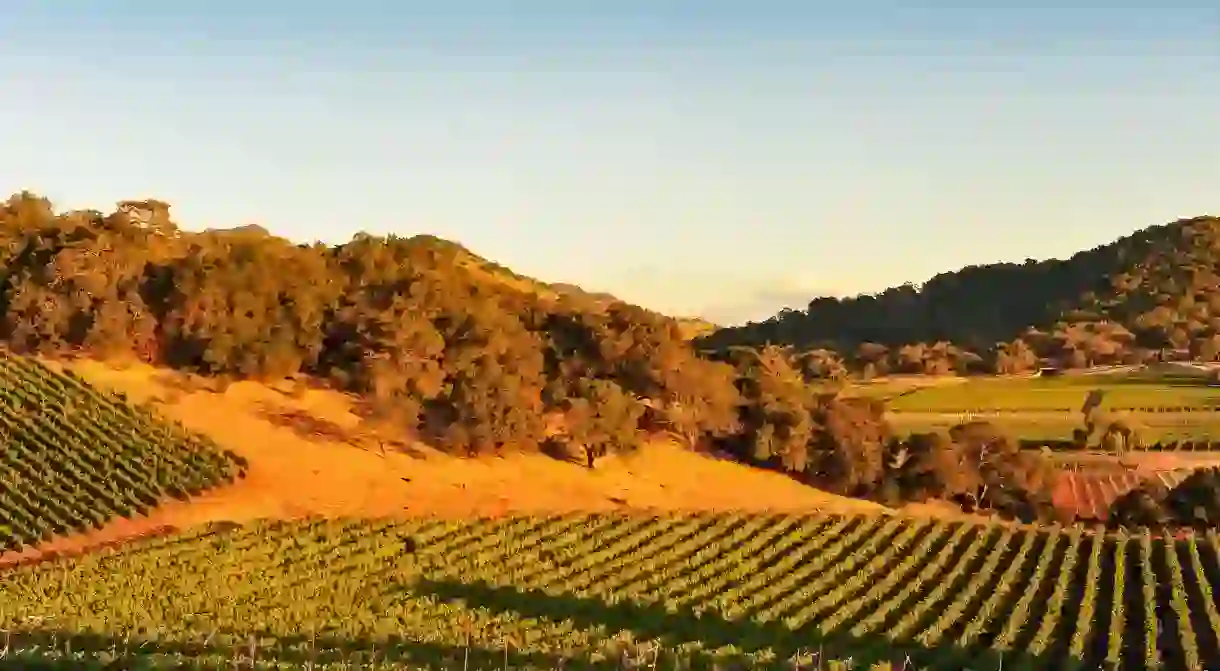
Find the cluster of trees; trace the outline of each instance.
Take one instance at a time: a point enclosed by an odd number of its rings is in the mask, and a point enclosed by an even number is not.
[[[151,200],[122,202],[113,212],[79,211],[57,213],[46,199],[21,192],[0,206],[0,338],[18,352],[134,359],[215,376],[274,379],[300,376],[361,395],[370,416],[457,454],[472,455],[518,451],[552,451],[591,466],[605,453],[632,449],[649,435],[665,432],[698,449],[717,449],[835,491],[896,501],[941,496],[1013,511],[1049,500],[1048,468],[983,425],[965,425],[951,434],[896,441],[876,404],[820,393],[814,381],[838,374],[831,359],[775,347],[735,348],[707,357],[691,346],[680,322],[613,299],[522,278],[451,243],[426,235],[406,239],[360,235],[338,246],[292,244],[257,227],[191,233],[177,229],[165,203]]]
[[[121,202],[113,212],[81,211],[57,213],[46,199],[21,192],[0,207],[0,335],[15,351],[54,354],[82,352],[101,358],[129,357],[208,375],[274,379],[305,375],[365,397],[369,413],[462,454],[479,454],[507,450],[537,450],[547,441],[587,446],[595,452],[633,443],[640,431],[652,427],[687,436],[730,432],[735,414],[731,366],[698,358],[683,337],[680,323],[637,307],[574,291],[561,291],[510,273],[452,243],[427,235],[407,239],[359,235],[339,246],[292,244],[257,227],[189,233],[177,229],[165,203],[154,200]]]
[[[819,391],[820,368],[807,356],[793,355],[790,349],[768,346],[760,348],[732,348],[720,356],[736,370],[735,386],[742,399],[738,405],[738,431],[716,442],[724,449],[744,462],[783,471],[815,486],[850,496],[865,497],[891,504],[932,499],[954,500],[970,510],[988,510],[1027,520],[1057,517],[1050,498],[1060,472],[1039,452],[1021,449],[1019,442],[985,421],[963,423],[947,431],[917,434],[901,439],[893,435],[883,417],[884,405],[876,399],[843,397],[835,393]]]
[[[1147,482],[1116,500],[1110,508],[1108,524],[1115,527],[1189,527],[1204,529],[1220,527],[1220,469],[1209,468],[1196,471],[1172,488],[1157,480]]]
[[[1043,364],[1064,367],[1144,363],[1168,356],[1220,361],[1220,217],[1199,217],[1150,228],[1067,259],[973,266],[935,276],[919,287],[908,284],[878,293],[841,299],[826,297],[813,299],[805,310],[785,310],[765,321],[720,330],[701,340],[702,347],[719,350],[736,345],[785,344],[801,350],[820,351],[830,371],[867,376],[891,373],[956,374],[1029,371]]]

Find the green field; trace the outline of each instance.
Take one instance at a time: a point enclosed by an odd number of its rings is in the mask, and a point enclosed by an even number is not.
[[[1037,411],[1078,411],[1091,391],[1098,390],[1104,392],[1102,408],[1115,410],[1146,408],[1183,408],[1191,411],[1220,410],[1220,389],[1203,385],[1174,384],[1157,381],[1122,381],[1100,376],[1078,376],[1080,377],[1019,379],[1001,378],[969,380],[959,384],[945,384],[925,387],[892,398],[888,406],[895,411],[920,412],[950,412],[962,410]]]
[[[890,413],[889,422],[899,434],[945,429],[967,420],[979,419],[991,422],[1020,438],[1034,440],[1067,440],[1084,421],[1080,411],[1088,395],[1095,390],[1103,392],[1101,408],[1115,414],[1128,416],[1140,429],[1142,437],[1149,441],[1220,439],[1220,388],[1210,387],[1200,379],[1144,374],[1113,374],[1109,375],[1073,375],[1051,378],[1000,378],[992,377],[941,381],[936,384],[898,379],[879,383],[854,385],[846,390],[847,395],[883,399]]]
[[[88,660],[148,668],[188,665],[231,669],[236,659],[257,660],[245,668],[300,668],[361,659],[388,668],[621,668],[625,654],[646,668],[710,668],[728,663],[753,668],[792,668],[791,659],[816,669],[817,656],[854,661],[853,669],[908,660],[920,669],[1007,669],[1096,668],[1105,663],[1134,668],[1199,669],[1201,660],[1220,659],[1215,591],[1220,587],[1220,540],[1214,535],[1178,542],[1068,530],[1023,531],[1012,527],[885,516],[669,515],[663,517],[593,514],[469,521],[271,523],[235,529],[210,528],[80,557],[17,568],[0,583],[0,627],[6,631],[7,658],[21,665],[63,659],[65,669]]]

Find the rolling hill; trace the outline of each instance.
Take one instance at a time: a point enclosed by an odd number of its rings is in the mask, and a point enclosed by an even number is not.
[[[56,212],[48,200],[23,192],[0,205],[0,339],[18,353],[79,354],[100,359],[127,358],[206,375],[242,379],[298,377],[361,396],[365,413],[454,451],[469,454],[538,449],[545,441],[587,444],[591,436],[601,437],[596,453],[635,442],[647,406],[669,429],[690,435],[730,425],[732,419],[731,376],[725,365],[700,358],[686,343],[699,326],[568,285],[551,284],[517,274],[455,243],[430,235],[376,237],[360,233],[343,245],[295,244],[254,227],[193,233],[178,229],[161,200],[125,201],[109,214],[93,211]],[[611,404],[623,406],[618,413],[587,413],[583,408]],[[682,398],[684,410],[667,409]]]
[[[441,252],[440,256],[455,269],[460,269],[472,274],[477,281],[500,285],[510,290],[537,297],[545,301],[554,302],[564,299],[578,305],[584,310],[592,312],[601,312],[626,302],[610,293],[589,291],[575,284],[548,282],[519,274],[504,266],[475,253],[458,243],[426,234],[406,239],[408,244],[426,245]],[[692,339],[712,333],[717,327],[703,319],[672,316],[633,306],[660,320],[676,324],[684,339]]]
[[[735,345],[785,344],[801,349],[827,348],[861,364],[875,360],[880,349],[951,347],[987,358],[993,366],[1000,354],[1015,356],[1013,350],[1027,348],[1040,358],[1050,358],[1067,365],[1147,360],[1163,350],[1180,350],[1211,361],[1220,358],[1220,218],[1203,216],[1151,227],[1066,259],[979,265],[937,275],[920,286],[902,285],[875,294],[843,298],[813,298],[805,310],[785,311],[765,321],[717,330],[698,344],[716,350]]]
[[[435,236],[358,236],[339,246],[293,244],[256,227],[188,233],[177,230],[161,201],[127,201],[112,212],[55,212],[44,199],[19,193],[0,208],[0,431],[7,440],[0,468],[0,540],[15,550],[0,554],[0,625],[6,630],[0,664],[24,668],[339,667],[352,661],[387,668],[615,668],[638,666],[876,663],[894,668],[1084,668],[1103,664],[1193,669],[1220,651],[1220,617],[1208,599],[1220,585],[1220,547],[1214,534],[1172,539],[1056,523],[1055,493],[1099,505],[1046,460],[976,422],[922,441],[892,435],[877,401],[820,394],[826,360],[763,347],[708,354],[690,346],[690,325],[577,287],[534,281]],[[1131,493],[1131,520],[1219,520],[1210,477],[1196,477],[1190,495]],[[1064,310],[1094,309],[1091,325],[1122,312],[1121,302],[1096,290],[1090,302],[1065,297]],[[949,502],[1006,516],[1005,522],[949,511],[950,521],[896,507]],[[1166,274],[1149,271],[1145,281],[1162,287]]]

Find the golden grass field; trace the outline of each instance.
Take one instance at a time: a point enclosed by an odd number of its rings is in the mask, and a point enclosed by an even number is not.
[[[159,412],[244,457],[250,464],[246,477],[234,485],[210,491],[188,502],[171,501],[145,519],[121,520],[91,534],[57,539],[41,549],[3,555],[0,562],[24,561],[44,552],[63,552],[170,528],[183,528],[213,522],[315,517],[402,518],[429,516],[459,518],[513,514],[621,511],[886,512],[879,504],[829,494],[802,485],[785,476],[686,451],[667,443],[650,444],[634,455],[601,459],[595,471],[540,455],[515,455],[503,458],[467,459],[448,456],[420,444],[406,444],[390,430],[365,426],[353,411],[354,398],[332,391],[237,381],[222,391],[208,390],[208,383],[174,372],[136,364],[121,368],[88,360],[49,364],[66,367],[95,386],[122,392],[133,402],[151,404]]]

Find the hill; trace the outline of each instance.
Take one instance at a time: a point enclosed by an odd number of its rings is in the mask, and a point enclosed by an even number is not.
[[[362,416],[395,424],[420,438],[468,455],[571,445],[590,459],[639,437],[642,416],[652,414],[655,427],[686,435],[728,431],[734,414],[729,367],[696,357],[679,322],[637,306],[520,276],[453,243],[429,235],[378,238],[362,234],[339,246],[293,244],[256,227],[188,233],[173,225],[167,204],[153,200],[123,202],[110,215],[92,211],[56,213],[48,201],[24,192],[0,207],[0,335],[16,352],[55,355],[78,353],[100,359],[128,358],[210,376],[271,380],[297,376],[361,396]]]
[[[171,502],[78,537],[60,538],[20,555],[0,556],[0,562],[29,559],[45,552],[68,552],[170,529],[185,529],[204,523],[311,517],[396,518],[433,517],[455,519],[516,513],[548,514],[599,511],[760,511],[889,513],[877,503],[831,495],[778,474],[690,451],[660,440],[626,454],[605,456],[594,470],[537,454],[508,454],[490,459],[466,459],[414,442],[407,444],[395,426],[371,427],[358,416],[359,399],[330,390],[262,384],[248,381],[223,384],[145,365],[114,366],[83,359],[46,365],[142,406],[246,464],[241,481],[198,493],[185,503]]]
[[[939,495],[967,497],[1027,518],[1050,512],[1051,475],[1035,456],[1017,454],[1011,442],[980,460],[969,445],[992,439],[986,430],[970,430],[934,443],[907,444],[893,438],[878,402],[823,393],[813,381],[824,372],[813,362],[766,349],[705,356],[691,346],[682,323],[639,307],[516,275],[454,243],[430,235],[377,237],[359,233],[344,245],[294,244],[257,227],[189,233],[178,229],[161,200],[125,201],[108,214],[95,211],[56,212],[47,200],[22,192],[0,207],[0,339],[19,354],[140,362],[227,384],[244,380],[350,394],[352,414],[362,427],[394,435],[393,451],[409,451],[416,446],[464,457],[543,455],[591,469],[658,441],[675,442],[688,450],[719,454],[752,466],[786,473],[798,482],[839,494],[897,503]],[[959,453],[954,473],[944,469],[944,452]]]
[[[12,431],[0,475],[10,543],[39,546],[1,555],[0,624],[7,629],[3,655],[21,665],[334,667],[357,656],[393,668],[562,668],[567,664],[614,669],[641,656],[696,665],[822,663],[833,657],[957,668],[1118,664],[1194,668],[1217,653],[1217,616],[1207,600],[1220,578],[1214,537],[1185,541],[1032,524],[1062,517],[1054,496],[1094,512],[1109,501],[1076,492],[1082,483],[983,422],[962,423],[945,432],[896,437],[876,399],[832,393],[843,362],[772,346],[696,350],[681,322],[602,295],[517,275],[455,243],[432,237],[357,236],[342,245],[294,244],[257,227],[189,233],[177,229],[162,201],[128,201],[111,212],[55,212],[49,202],[23,192],[0,208],[0,339],[13,351],[0,360],[0,425]],[[1215,524],[1217,475],[1211,473],[1162,484],[1139,482],[1116,501],[1113,525]],[[946,503],[1031,524],[949,522],[892,513],[907,502]]]
[[[1220,217],[1198,217],[1149,228],[1066,259],[972,266],[937,275],[920,286],[904,285],[875,294],[843,298],[815,297],[804,311],[788,310],[762,322],[717,330],[698,344],[720,350],[735,345],[783,344],[802,350],[824,349],[835,353],[850,368],[876,373],[1018,372],[1034,368],[1042,361],[1073,367],[1149,361],[1165,351],[1211,361],[1220,359]]]

